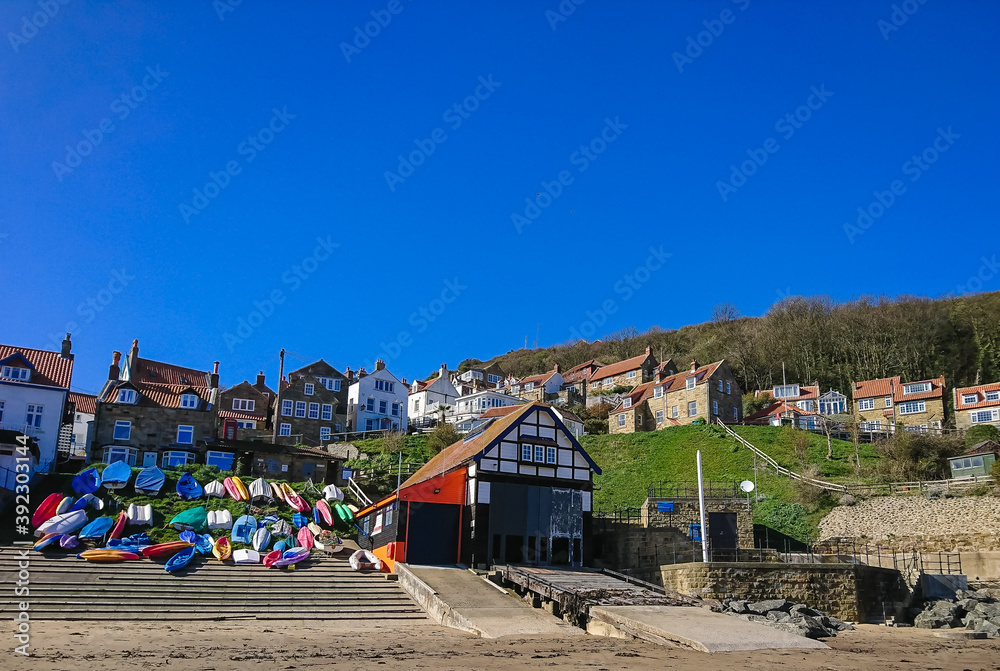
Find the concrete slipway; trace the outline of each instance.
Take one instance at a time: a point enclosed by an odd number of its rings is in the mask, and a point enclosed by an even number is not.
[[[533,608],[471,571],[452,567],[409,566],[397,561],[396,566],[400,584],[431,618],[442,624],[487,638],[532,635],[567,637],[584,635],[583,629],[571,625],[541,609]],[[820,642],[694,606],[635,605],[631,606],[593,605],[586,631],[592,634],[621,638],[637,638],[664,645],[683,647],[708,652],[719,652],[770,649],[826,649],[826,645]]]

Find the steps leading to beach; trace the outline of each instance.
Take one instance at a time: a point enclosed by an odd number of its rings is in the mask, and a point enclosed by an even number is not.
[[[198,556],[180,573],[167,573],[163,568],[165,560],[144,560],[106,564],[79,560],[71,553],[29,551],[29,595],[6,599],[0,606],[0,618],[13,617],[20,599],[28,602],[33,620],[196,620],[235,619],[376,620],[425,619],[424,613],[396,583],[385,579],[385,574],[353,572],[347,561],[348,551],[333,557],[317,553],[291,570],[268,569],[260,565],[236,565]],[[0,578],[17,588],[19,548],[7,546],[0,548]]]

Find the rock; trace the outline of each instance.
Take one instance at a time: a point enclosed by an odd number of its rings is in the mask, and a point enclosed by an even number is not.
[[[763,615],[770,611],[776,610],[787,611],[793,604],[784,599],[770,599],[746,604],[747,609],[751,612]]]
[[[993,637],[1000,636],[1000,627],[988,620],[986,620],[979,623],[976,627],[974,631],[986,633],[989,636]]]
[[[810,616],[794,616],[784,622],[774,624],[776,626],[796,634],[815,639],[822,637],[830,637],[836,635],[824,627],[818,619]]]
[[[980,614],[985,618],[989,618],[1000,617],[1000,604],[992,604],[980,602],[974,607],[973,612]]]
[[[727,610],[734,613],[740,614],[748,612],[747,605],[747,601],[733,599],[728,601],[727,606]]]
[[[783,622],[789,620],[791,616],[787,613],[777,610],[767,612],[766,618],[770,621],[777,622]]]
[[[752,622],[757,622],[766,623],[770,622],[765,616],[757,614],[734,614],[730,613],[733,617],[737,617],[744,620]]]
[[[789,608],[789,613],[793,615],[806,615],[815,617],[816,616],[821,615],[821,613],[803,604],[795,604]]]
[[[914,618],[914,626],[920,628],[930,629],[949,628],[959,625],[959,620],[954,615],[950,615],[945,612],[937,610],[929,610],[921,613]]]
[[[959,605],[948,601],[938,601],[933,603],[932,607],[924,612],[938,613],[946,617],[950,620],[957,620],[964,612]]]
[[[979,601],[973,598],[964,598],[955,602],[963,610],[967,612],[974,611],[975,607],[978,605]]]

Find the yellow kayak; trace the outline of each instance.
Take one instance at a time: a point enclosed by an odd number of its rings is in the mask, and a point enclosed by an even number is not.
[[[120,550],[110,549],[93,549],[79,553],[76,557],[92,561],[115,561],[134,560],[139,559],[139,555],[134,553]]]
[[[222,535],[215,543],[212,551],[214,556],[221,561],[228,560],[232,554],[232,548],[228,537]]]
[[[249,493],[246,487],[242,482],[239,477],[235,476],[231,476],[231,480],[234,486],[239,492],[241,497],[239,500],[245,501],[249,501],[250,499]]]

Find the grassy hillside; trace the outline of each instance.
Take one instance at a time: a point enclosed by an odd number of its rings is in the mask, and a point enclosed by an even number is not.
[[[696,481],[696,451],[701,449],[705,481],[735,482],[754,479],[754,455],[727,436],[719,426],[685,426],[652,432],[618,435],[584,436],[580,442],[604,472],[595,478],[595,506],[599,509],[640,506],[646,498],[648,485],[660,481]],[[802,539],[814,532],[819,520],[836,502],[832,495],[803,495],[789,478],[769,473],[758,463],[758,492],[768,498],[760,507],[755,521]],[[794,448],[796,436],[808,437],[807,463],[819,467],[819,477],[833,481],[847,482],[855,479],[853,466],[854,446],[848,442],[833,440],[833,460],[826,460],[827,445],[824,437],[787,428],[765,427],[735,427],[741,436],[770,455],[783,466],[800,472]],[[862,464],[869,463],[877,458],[870,444],[861,447]]]

